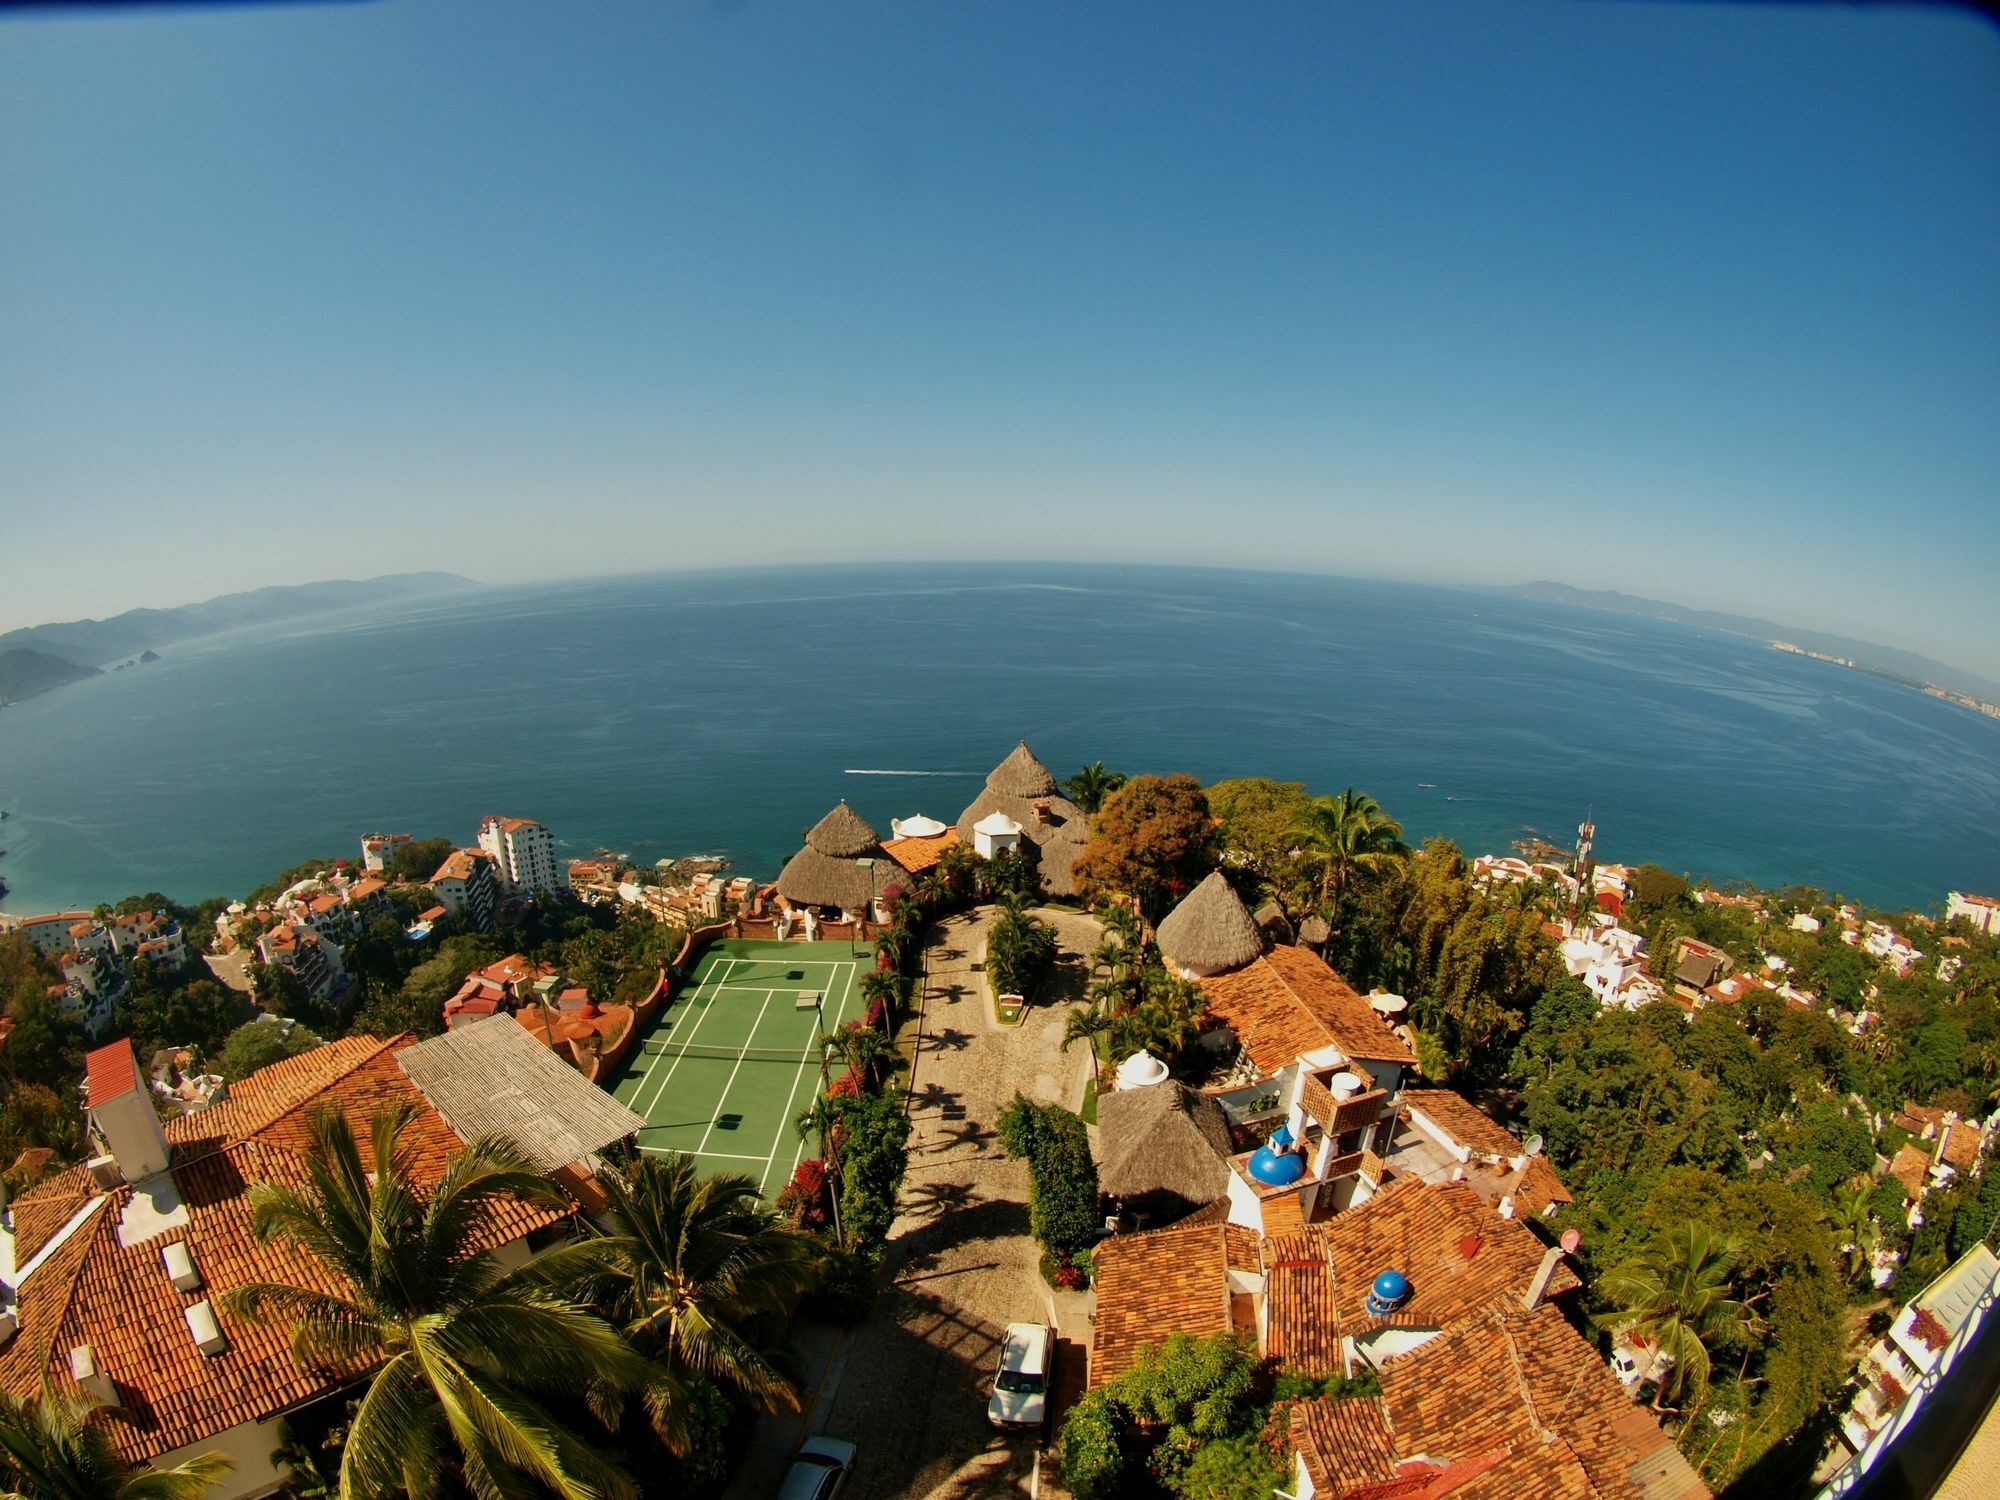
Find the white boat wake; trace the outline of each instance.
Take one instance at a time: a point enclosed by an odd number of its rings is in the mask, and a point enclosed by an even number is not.
[[[843,774],[869,776],[923,777],[969,777],[978,776],[983,773],[971,771],[847,768]]]

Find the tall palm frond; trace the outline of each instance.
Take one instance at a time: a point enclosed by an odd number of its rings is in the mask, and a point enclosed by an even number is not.
[[[428,1192],[414,1178],[413,1105],[383,1110],[370,1123],[367,1163],[345,1113],[325,1105],[308,1114],[304,1188],[263,1182],[250,1190],[253,1229],[262,1243],[295,1245],[325,1273],[311,1285],[256,1281],[236,1288],[226,1301],[239,1316],[288,1326],[293,1357],[303,1369],[368,1371],[368,1382],[347,1435],[339,1476],[342,1500],[399,1492],[424,1500],[440,1492],[453,1468],[477,1500],[508,1500],[539,1488],[568,1500],[625,1500],[636,1493],[630,1480],[548,1404],[593,1391],[605,1396],[646,1390],[657,1375],[611,1325],[553,1285],[534,1263],[510,1273],[474,1245],[507,1203],[551,1201],[558,1190],[510,1145],[486,1138],[454,1156]]]
[[[120,1459],[106,1431],[88,1420],[97,1403],[81,1393],[57,1390],[45,1374],[39,1396],[31,1399],[0,1394],[0,1480],[7,1496],[28,1500],[195,1500],[234,1467],[232,1460],[219,1453],[205,1453],[169,1469],[137,1470]]]

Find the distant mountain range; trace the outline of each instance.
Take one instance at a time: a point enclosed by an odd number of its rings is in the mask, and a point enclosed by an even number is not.
[[[1769,642],[1783,641],[1820,655],[1845,658],[1859,669],[1917,686],[1935,686],[1991,702],[2000,700],[2000,683],[1920,654],[1830,634],[1784,626],[1768,620],[1685,607],[1608,590],[1586,590],[1551,581],[1538,581],[1496,590],[1503,593],[1623,614],[1640,615],[1745,636]]]
[[[179,641],[252,625],[274,622],[360,605],[393,601],[478,587],[475,581],[444,572],[422,572],[264,588],[170,609],[135,609],[104,620],[86,620],[26,627],[0,634],[0,704],[18,701],[100,672],[103,667]]]

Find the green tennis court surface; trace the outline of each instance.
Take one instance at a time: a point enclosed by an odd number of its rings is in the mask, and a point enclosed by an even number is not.
[[[820,1031],[863,1016],[857,981],[872,965],[872,953],[843,942],[786,943],[727,940],[711,946],[670,1008],[654,1018],[612,1083],[613,1096],[649,1121],[638,1137],[642,1149],[693,1154],[704,1172],[737,1172],[756,1178],[768,1200],[784,1186],[806,1148],[791,1122],[811,1104],[820,1082],[820,1059],[813,1042]]]

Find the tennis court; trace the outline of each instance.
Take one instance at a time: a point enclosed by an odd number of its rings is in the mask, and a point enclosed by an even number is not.
[[[768,1200],[784,1186],[807,1147],[791,1124],[812,1102],[821,1077],[816,1035],[863,1014],[857,981],[872,965],[872,953],[843,942],[787,943],[726,940],[712,945],[671,1007],[656,1017],[612,1083],[613,1096],[649,1121],[638,1137],[642,1149],[693,1154],[705,1172],[739,1172],[757,1179]]]

